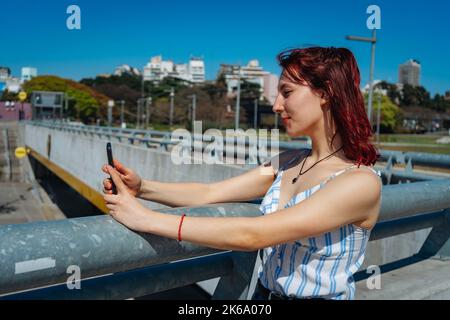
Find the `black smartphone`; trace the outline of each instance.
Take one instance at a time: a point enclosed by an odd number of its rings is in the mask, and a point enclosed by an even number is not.
[[[114,168],[113,158],[112,153],[112,147],[110,142],[108,142],[106,146],[108,162],[109,165]],[[117,194],[117,190],[115,185],[111,177],[110,176],[110,180],[112,184],[112,192],[113,194]]]

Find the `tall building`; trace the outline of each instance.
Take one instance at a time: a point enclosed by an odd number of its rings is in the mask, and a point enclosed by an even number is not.
[[[8,91],[13,93],[17,93],[20,91],[21,85],[20,79],[19,79],[15,77],[11,77],[5,80],[5,87]]]
[[[151,59],[143,69],[144,80],[149,81],[158,82],[167,77],[172,77],[196,83],[201,83],[205,81],[205,73],[204,62],[202,58],[191,58],[187,64],[176,64],[170,60],[164,61],[161,56],[155,56],[151,58]]]
[[[130,66],[126,64],[124,64],[119,66],[118,66],[115,68],[114,75],[121,76],[125,74],[129,75],[133,75],[140,76],[140,71],[136,68]]]
[[[21,83],[23,83],[32,79],[32,78],[37,76],[37,69],[32,67],[23,67],[21,70]]]
[[[259,64],[259,60],[252,60],[245,66],[241,66],[233,64],[221,64],[218,74],[218,78],[224,77],[227,87],[228,94],[231,96],[236,89],[238,85],[238,79],[244,80],[253,83],[258,84],[261,88],[263,93],[264,87],[264,82],[265,76],[269,75],[269,72],[263,70],[263,68]]]
[[[414,86],[419,86],[420,84],[420,78],[421,66],[420,64],[417,60],[411,59],[402,64],[399,67],[399,83],[403,85],[408,84]]]
[[[6,81],[10,76],[11,73],[10,68],[6,67],[1,67],[0,65],[0,93],[2,93],[6,88]]]
[[[275,101],[278,94],[278,86],[279,78],[277,75],[273,74],[268,74],[264,75],[264,84],[263,93],[265,98],[273,105]]]
[[[191,58],[189,62],[188,66],[190,81],[194,82],[195,83],[203,83],[205,80],[205,69],[204,62],[202,58]]]
[[[11,73],[11,72],[10,68],[6,67],[4,67],[0,66],[0,81],[4,81],[8,78],[10,77]]]

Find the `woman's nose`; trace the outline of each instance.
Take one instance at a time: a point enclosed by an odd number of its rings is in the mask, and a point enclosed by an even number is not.
[[[282,102],[282,98],[279,93],[273,105],[272,111],[275,113],[281,113],[284,109]]]

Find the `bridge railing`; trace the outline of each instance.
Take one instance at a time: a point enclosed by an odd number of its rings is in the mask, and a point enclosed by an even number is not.
[[[251,167],[259,164],[283,150],[289,150],[310,147],[305,143],[295,141],[291,142],[266,140],[262,139],[245,139],[237,142],[238,147],[234,150],[234,145],[237,139],[232,137],[225,137],[223,153],[216,152],[215,148],[207,146],[216,138],[212,136],[203,136],[193,135],[190,143],[182,143],[177,139],[173,139],[171,132],[164,132],[152,130],[139,130],[97,126],[75,125],[54,121],[23,121],[25,125],[34,125],[48,128],[54,130],[67,131],[82,135],[95,136],[101,139],[105,138],[111,141],[118,141],[124,143],[137,144],[170,152],[175,145],[179,145],[179,156],[190,155],[198,151],[202,156],[206,156],[216,163],[226,163],[224,157],[232,157],[241,160],[235,162]],[[418,172],[413,169],[413,165],[418,164],[436,168],[450,169],[450,155],[431,154],[427,153],[405,152],[386,150],[380,150],[381,160],[386,161],[386,165],[379,170],[384,184],[390,184],[445,179],[449,177],[440,172],[434,174]],[[394,167],[397,164],[405,164],[405,168],[401,169]]]
[[[246,299],[256,259],[256,252],[240,252],[216,250],[152,235],[132,232],[108,216],[96,216],[64,220],[0,226],[0,298],[9,299],[43,298],[50,299],[123,299],[142,296],[184,286],[205,280],[221,277],[212,299]],[[450,179],[384,186],[382,192],[382,204],[379,222],[372,231],[370,241],[430,227],[433,229],[418,253],[425,258],[433,256],[443,259],[450,258]],[[191,208],[180,208],[160,210],[170,214],[186,213],[191,216],[257,216],[261,214],[257,205],[246,203],[230,203]],[[81,274],[80,289],[69,289],[67,282],[71,283],[78,269]]]
[[[170,146],[179,144],[179,140],[172,140],[172,133],[168,131],[144,130],[109,127],[89,125],[78,125],[55,121],[24,121],[24,123],[65,131],[76,132],[82,134],[94,136],[104,137],[108,139],[116,139],[120,142],[136,143],[144,145],[150,148],[155,147],[168,151]],[[415,176],[413,169],[413,165],[421,165],[434,168],[450,169],[450,155],[414,152],[407,152],[387,150],[380,149],[380,160],[387,162],[386,166],[383,171],[387,173],[389,180],[393,174],[398,174],[392,170],[395,164],[404,164],[405,168],[398,177],[402,179],[409,179],[412,181],[419,181],[432,179],[436,178],[431,175],[419,175]],[[244,149],[236,152],[247,161],[256,164],[260,164],[270,156],[266,153],[268,149],[276,150],[280,149],[287,150],[302,148],[309,148],[308,143],[298,142],[294,141],[290,142],[267,139],[245,139],[243,142]],[[207,145],[214,141],[214,136],[206,136],[192,135],[192,142],[189,146],[189,148],[203,153]],[[236,139],[231,137],[226,137],[223,142],[227,145],[234,145]],[[212,149],[211,157],[219,157]],[[193,142],[201,140],[201,144],[194,144]],[[258,152],[248,152],[252,149]],[[262,144],[265,148],[260,148]]]

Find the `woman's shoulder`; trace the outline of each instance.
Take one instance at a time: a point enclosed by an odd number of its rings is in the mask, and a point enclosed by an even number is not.
[[[368,201],[376,201],[380,198],[382,189],[382,181],[378,172],[371,166],[367,166],[362,164],[360,165],[353,165],[343,172],[340,176],[336,178],[336,182],[331,185],[334,185],[336,190],[341,190],[344,192],[345,189],[350,190],[353,192],[357,192],[359,196],[358,199],[365,199]]]

